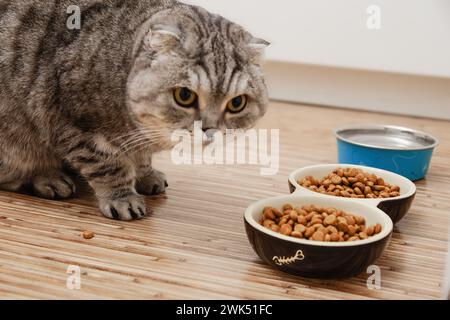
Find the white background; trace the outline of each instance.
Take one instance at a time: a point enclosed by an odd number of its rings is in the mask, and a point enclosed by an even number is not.
[[[257,36],[265,38],[273,44],[266,55],[269,60],[286,61],[299,63],[413,74],[446,77],[450,77],[450,0],[269,0],[189,0],[185,2],[201,5],[210,11],[216,12],[244,26]],[[366,11],[370,5],[377,5],[381,8],[382,16],[381,30],[369,30],[366,25],[368,15]]]

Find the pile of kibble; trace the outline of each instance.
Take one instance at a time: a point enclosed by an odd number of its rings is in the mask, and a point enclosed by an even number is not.
[[[308,176],[298,181],[300,185],[312,191],[328,195],[349,198],[390,198],[400,196],[400,187],[395,185],[391,185],[387,183],[381,178],[357,168],[338,168],[322,179],[316,179],[312,176]]]
[[[285,204],[282,211],[272,207],[266,207],[263,211],[263,217],[259,223],[265,227],[275,232],[288,236],[316,241],[334,242],[355,241],[363,240],[380,233],[382,230],[382,225],[378,224],[366,228],[366,222],[364,217],[350,214],[334,208],[325,208],[314,205],[309,205],[296,208],[289,204]]]

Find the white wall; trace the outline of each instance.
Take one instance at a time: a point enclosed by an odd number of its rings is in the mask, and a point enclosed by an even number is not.
[[[268,63],[266,69],[271,98],[281,100],[413,115],[450,119],[450,0],[255,0],[188,0],[184,2],[200,5],[211,11],[216,12],[244,26],[256,36],[264,38],[272,43],[267,52]],[[369,30],[367,26],[367,7],[377,4],[381,10],[381,30]]]
[[[358,109],[388,113],[402,114],[443,119],[450,119],[450,78],[437,78],[350,69],[274,62],[268,62],[265,67],[266,75],[270,93],[272,99],[346,108]]]
[[[237,22],[246,27],[256,35],[267,38],[273,45],[268,51],[267,59],[273,60],[351,68],[446,77],[450,77],[450,0],[276,0],[188,0],[184,2],[197,4]],[[371,5],[378,5],[382,11],[381,30],[369,30],[366,24],[368,16],[366,10]]]

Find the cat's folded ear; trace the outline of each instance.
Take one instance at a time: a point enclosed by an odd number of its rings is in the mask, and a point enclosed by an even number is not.
[[[264,56],[265,50],[271,44],[267,41],[259,38],[252,37],[248,43],[248,48],[251,53],[252,57],[252,61],[257,64],[259,64]]]
[[[181,36],[181,31],[176,27],[171,25],[157,24],[150,27],[150,30],[147,37],[148,37],[147,41],[151,48],[155,49],[159,51],[164,50],[169,51],[173,49],[180,44]]]
[[[252,38],[249,43],[249,47],[255,50],[263,50],[267,47],[270,46],[270,42],[267,41],[263,39],[257,38]]]

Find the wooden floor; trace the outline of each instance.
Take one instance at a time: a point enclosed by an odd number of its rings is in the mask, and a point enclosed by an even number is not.
[[[271,110],[261,123],[260,128],[281,128],[281,159],[279,175],[271,177],[260,176],[257,166],[177,166],[170,164],[168,154],[157,156],[156,166],[168,174],[170,186],[167,195],[147,200],[155,213],[144,220],[130,223],[111,221],[101,217],[89,189],[82,190],[75,199],[65,202],[47,201],[23,195],[0,192],[0,298],[77,299],[284,299],[417,299],[428,298],[437,299],[443,296],[445,265],[448,242],[450,211],[450,122],[306,106],[272,103]],[[274,270],[262,263],[250,246],[245,234],[242,214],[248,205],[258,199],[288,193],[287,176],[292,170],[305,165],[336,162],[336,146],[330,129],[343,124],[364,122],[404,125],[429,132],[440,138],[441,144],[434,157],[430,172],[426,180],[419,182],[417,198],[408,216],[398,224],[389,247],[378,263],[382,271],[382,290],[369,290],[366,285],[367,273],[352,279],[338,281],[312,280],[290,276]],[[67,269],[72,265],[81,267],[81,290],[66,289]],[[92,240],[85,240],[79,234],[87,229],[97,234]]]

